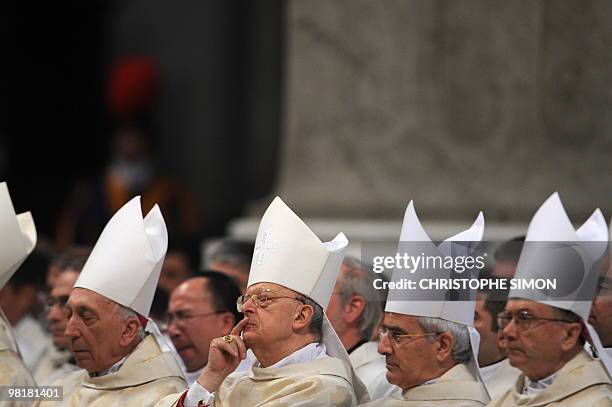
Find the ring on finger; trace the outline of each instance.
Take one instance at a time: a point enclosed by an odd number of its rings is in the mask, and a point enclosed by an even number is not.
[[[226,335],[222,337],[222,340],[227,343],[232,343],[233,341],[233,337],[230,335]]]

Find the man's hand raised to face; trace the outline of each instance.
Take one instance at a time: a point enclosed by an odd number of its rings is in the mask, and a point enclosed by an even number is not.
[[[225,378],[237,368],[241,361],[246,358],[246,347],[240,335],[242,331],[248,322],[248,318],[244,317],[231,331],[230,334],[220,338],[216,338],[211,341],[208,358],[208,362],[202,373],[198,379],[198,383],[209,392],[212,393],[218,389]]]

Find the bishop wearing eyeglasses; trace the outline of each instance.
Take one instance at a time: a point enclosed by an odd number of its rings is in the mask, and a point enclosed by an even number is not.
[[[324,244],[280,198],[275,198],[262,218],[259,228],[246,293],[238,298],[237,305],[244,318],[234,327],[229,335],[214,339],[211,343],[206,366],[197,381],[184,394],[165,398],[174,405],[190,407],[195,406],[352,406],[368,400],[367,391],[352,369],[347,353],[323,311],[327,306],[348,242],[342,233],[333,240]],[[246,371],[234,371],[246,357],[247,349],[251,349],[257,360]]]
[[[502,331],[501,345],[505,347],[510,364],[522,372],[512,387],[489,404],[494,407],[525,406],[583,406],[612,407],[612,391],[609,361],[593,359],[584,349],[585,339],[590,342],[598,355],[606,356],[596,331],[588,322],[591,305],[597,285],[601,259],[608,243],[607,223],[598,209],[583,226],[575,230],[567,215],[558,195],[554,192],[540,207],[530,223],[517,268],[516,278],[553,278],[557,280],[561,288],[552,292],[533,290],[511,290],[505,310],[498,315],[498,323]]]
[[[387,381],[401,388],[391,396],[371,402],[368,407],[421,407],[425,406],[464,407],[485,406],[489,400],[487,391],[482,381],[477,363],[478,333],[471,325],[474,313],[473,293],[469,290],[461,294],[452,302],[447,291],[395,290],[390,289],[386,304],[378,351],[386,357]],[[481,213],[470,228],[447,239],[438,246],[433,243],[423,228],[415,212],[414,205],[410,201],[403,221],[398,251],[411,255],[452,256],[469,254],[471,244],[480,242],[484,232],[484,219]],[[415,271],[412,278],[431,278],[432,274],[453,278],[450,271],[425,269],[421,268]],[[407,275],[403,269],[393,271],[391,281],[398,281]]]

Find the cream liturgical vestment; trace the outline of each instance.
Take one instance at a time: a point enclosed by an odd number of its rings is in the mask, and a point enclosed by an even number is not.
[[[13,207],[6,183],[1,181],[0,186],[0,290],[7,282],[34,248],[37,240],[36,229],[31,214],[27,212],[17,215]],[[35,382],[20,356],[18,346],[10,324],[0,308],[0,386],[34,386]],[[30,402],[13,402],[0,400],[0,407],[28,406]]]
[[[345,362],[337,358],[326,357],[307,362],[293,364],[276,368],[261,368],[253,367],[247,372],[238,373],[228,376],[217,393],[215,399],[215,407],[252,406],[327,406],[350,407],[356,404],[351,378],[351,369]]]
[[[612,386],[605,370],[600,361],[592,359],[583,351],[572,359],[560,370],[558,375],[551,384],[540,392],[529,394],[522,394],[525,377],[522,373],[512,388],[499,398],[493,400],[488,406],[492,407],[508,407],[512,406],[539,407],[549,406],[560,407],[612,407]]]
[[[47,385],[63,378],[67,376],[71,373],[79,369],[72,357],[72,353],[68,349],[61,350],[57,349],[52,342],[50,342],[41,358],[37,368],[33,373],[34,378],[39,385]]]
[[[167,352],[162,352],[154,336],[149,334],[127,358],[121,367],[116,372],[97,377],[90,377],[86,371],[80,370],[71,374],[64,379],[51,384],[63,386],[63,401],[42,401],[39,406],[58,407],[62,406],[71,407],[142,407],[153,406],[166,395],[173,394],[184,390],[186,386],[180,367],[173,356]]]
[[[364,405],[370,407],[432,407],[436,406],[453,407],[472,407],[485,406],[489,399],[481,384],[470,372],[468,368],[465,364],[458,364],[438,378],[431,382],[414,387],[402,393],[400,390],[391,397],[373,401]]]
[[[34,386],[36,385],[32,376],[24,364],[16,351],[16,347],[14,339],[11,334],[10,326],[2,311],[0,309],[0,386]],[[26,406],[29,402],[22,403],[5,401],[0,400],[0,407],[19,406]]]

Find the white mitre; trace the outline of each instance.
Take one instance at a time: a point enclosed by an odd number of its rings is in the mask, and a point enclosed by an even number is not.
[[[143,219],[139,195],[131,200],[118,210],[105,227],[91,253],[74,287],[88,289],[133,310],[143,316],[148,317],[168,245],[168,237],[165,223],[160,210],[156,204]]]
[[[33,251],[37,241],[37,233],[31,213],[27,212],[16,215],[8,190],[6,182],[1,182],[0,188],[0,289],[4,286],[23,262],[28,255]]]
[[[412,316],[438,318],[464,325],[468,330],[472,352],[472,356],[468,366],[473,375],[482,385],[483,390],[489,395],[481,375],[477,360],[480,340],[480,336],[473,326],[476,290],[428,290],[420,289],[419,280],[424,279],[438,279],[471,278],[474,270],[466,270],[464,275],[453,270],[419,268],[411,274],[404,269],[397,268],[393,271],[391,282],[401,282],[403,278],[416,281],[415,289],[390,290],[384,311]],[[401,231],[398,253],[402,255],[406,254],[410,256],[436,256],[457,258],[459,256],[473,255],[483,237],[485,224],[482,212],[480,212],[471,227],[445,240],[436,246],[424,229],[415,211],[412,200],[406,210]]]
[[[612,361],[604,350],[596,331],[588,322],[592,301],[595,296],[603,258],[608,245],[608,226],[600,210],[596,209],[590,217],[579,229],[575,230],[563,206],[558,193],[556,191],[541,205],[530,222],[517,267],[515,279],[548,279],[557,281],[559,287],[555,290],[521,289],[511,289],[507,298],[518,298],[531,300],[573,312],[583,320],[590,336],[590,340],[600,356],[609,373],[612,372]]]
[[[332,241],[323,243],[293,211],[277,196],[265,212],[260,223],[255,244],[255,249],[251,265],[248,283],[249,287],[258,283],[266,282],[280,285],[308,297],[313,300],[325,310],[329,302],[348,242],[344,234],[340,233]],[[326,315],[324,314],[322,342],[326,345],[327,355],[342,359],[351,367],[350,359],[342,343],[333,329]],[[367,399],[367,391],[365,387],[353,372],[353,383],[359,403]]]

